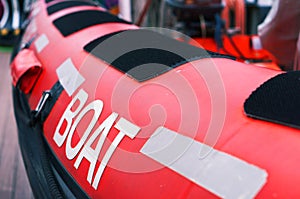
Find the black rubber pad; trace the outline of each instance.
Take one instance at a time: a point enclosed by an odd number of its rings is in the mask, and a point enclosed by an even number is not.
[[[244,109],[247,116],[259,119],[281,124],[300,129],[300,71],[295,71],[282,74],[270,79],[253,92],[249,98],[245,101],[244,105]]]
[[[113,15],[106,12],[99,11],[93,10],[84,10],[86,11],[81,11],[69,14],[57,19],[53,22],[57,29],[65,36],[67,36],[77,32],[78,31],[98,24],[109,23],[121,23],[132,24]]]
[[[116,31],[118,32],[113,32],[109,34],[102,36],[92,41],[86,45],[85,45],[84,49],[89,52],[90,52],[99,45],[106,40],[114,36],[123,32],[125,31]]]
[[[60,2],[56,4],[52,5],[47,8],[48,15],[50,15],[54,13],[62,10],[68,8],[79,6],[96,6],[96,4],[92,2],[84,1],[63,1],[61,2]]]
[[[55,0],[45,0],[46,3],[50,3],[51,2]]]
[[[141,29],[137,30],[130,30],[113,33],[97,39],[91,42],[84,47],[86,51],[103,60],[110,65],[123,72],[140,82],[153,78],[181,65],[190,61],[203,58],[216,57],[221,57],[232,58],[226,56],[213,53],[207,51],[187,44],[168,37],[154,31]]]

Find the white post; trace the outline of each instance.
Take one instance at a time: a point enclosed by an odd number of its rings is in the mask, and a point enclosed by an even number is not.
[[[125,20],[130,21],[132,21],[131,10],[131,0],[119,0],[119,8],[120,12],[119,16]]]

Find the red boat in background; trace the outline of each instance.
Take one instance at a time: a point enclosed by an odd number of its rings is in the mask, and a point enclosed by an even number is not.
[[[300,172],[298,172],[300,146],[299,121],[299,72],[285,72],[235,61],[234,57],[206,50],[172,38],[161,33],[161,29],[142,29],[129,22],[107,13],[104,9],[89,1],[44,1],[35,2],[20,44],[14,53],[11,65],[15,114],[18,127],[19,141],[24,162],[35,198],[299,198],[300,190],[296,187],[300,182]],[[246,48],[251,40],[247,37],[236,37],[231,40],[238,41],[247,49],[242,54],[248,61],[269,60],[269,54],[265,51]],[[215,45],[208,40],[195,39],[206,48],[213,50]],[[236,47],[230,47],[225,50],[233,55]],[[224,40],[224,46],[233,41]]]

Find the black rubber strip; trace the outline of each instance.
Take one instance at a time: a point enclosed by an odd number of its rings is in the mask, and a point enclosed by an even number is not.
[[[131,30],[112,33],[99,38],[91,42],[84,47],[86,51],[103,60],[110,65],[123,72],[140,82],[148,80],[164,73],[190,61],[198,59],[214,57],[233,58],[226,56],[210,52],[205,50],[171,38],[150,30],[138,29],[140,30]]]
[[[249,98],[245,101],[244,106],[244,110],[247,116],[288,126],[293,127],[300,129],[300,71],[294,71],[281,74],[269,80],[263,84],[251,94]]]
[[[46,3],[50,3],[51,2],[55,0],[45,0]]]
[[[58,12],[64,9],[78,6],[96,6],[96,4],[92,2],[84,1],[63,1],[61,2],[60,2],[56,4],[52,5],[47,8],[48,15],[50,15],[54,13]]]
[[[84,10],[86,11],[81,11],[69,14],[57,19],[53,22],[56,27],[65,37],[72,34],[77,32],[78,31],[98,24],[109,23],[119,23],[132,24],[113,15],[106,12],[93,10]]]
[[[38,123],[34,126],[30,125],[28,121],[32,113],[28,104],[28,97],[17,88],[13,88],[14,109],[18,130],[19,142],[24,162],[26,166],[26,170],[35,198],[51,199],[54,198],[71,198],[65,193],[72,192],[76,198],[83,198],[81,199],[89,198],[87,194],[82,189],[71,175],[67,171],[59,161],[43,135],[44,135],[43,128],[43,123]],[[67,186],[61,186],[60,182],[56,175],[56,170],[61,178]]]
[[[54,175],[51,168],[50,162],[45,149],[43,139],[42,124],[38,123],[34,126],[30,125],[29,120],[31,116],[31,112],[30,108],[28,104],[28,97],[18,89],[14,87],[13,90],[14,107],[16,122],[17,122],[19,142],[26,170],[35,198],[43,198],[47,199],[58,198],[64,198],[63,193],[58,185]]]

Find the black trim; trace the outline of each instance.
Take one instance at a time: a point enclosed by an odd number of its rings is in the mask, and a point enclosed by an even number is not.
[[[42,133],[42,126],[39,122],[35,126],[30,125],[31,111],[29,106],[27,102],[27,98],[18,88],[13,88],[14,107],[16,120],[18,129],[18,133],[19,143],[21,150],[24,163],[31,187],[35,198],[44,198],[48,199],[55,198],[62,198],[61,190],[57,187],[54,179],[51,174],[52,170],[49,170],[49,163],[44,146],[43,142]]]
[[[69,14],[57,19],[53,22],[56,27],[65,37],[77,32],[78,31],[95,25],[107,23],[117,23],[132,24],[113,15],[106,12],[93,10],[84,10],[86,11],[81,11]]]
[[[60,2],[56,4],[52,5],[47,8],[48,15],[50,15],[54,13],[58,12],[64,9],[73,7],[82,6],[95,6],[93,7],[98,6],[95,3],[86,1],[62,1],[64,2]]]
[[[70,191],[77,198],[89,198],[87,194],[85,193],[71,176],[64,168],[50,148],[43,135],[43,126],[42,122],[38,122],[32,125],[32,112],[28,104],[26,95],[22,93],[19,89],[13,87],[13,93],[15,116],[17,124],[18,130],[19,143],[28,178],[34,194],[35,198],[43,198],[47,199],[58,198],[63,198],[70,197]],[[57,178],[55,174],[56,170],[66,186],[62,186],[61,182]]]
[[[45,146],[47,146],[46,149],[48,153],[48,158],[50,158],[51,163],[57,173],[65,185],[62,187],[66,187],[69,190],[61,189],[65,192],[70,192],[76,197],[74,198],[86,199],[90,198],[82,189],[76,181],[68,172],[64,167],[60,161],[59,161],[54,153],[51,149],[47,142],[45,140]]]
[[[121,31],[109,34],[92,41],[85,46],[84,50],[103,60],[112,66],[140,82],[148,80],[175,68],[185,63],[195,60],[205,58],[228,58],[232,59],[232,57],[215,53],[184,43],[150,30],[139,29],[137,30],[133,30]]]

